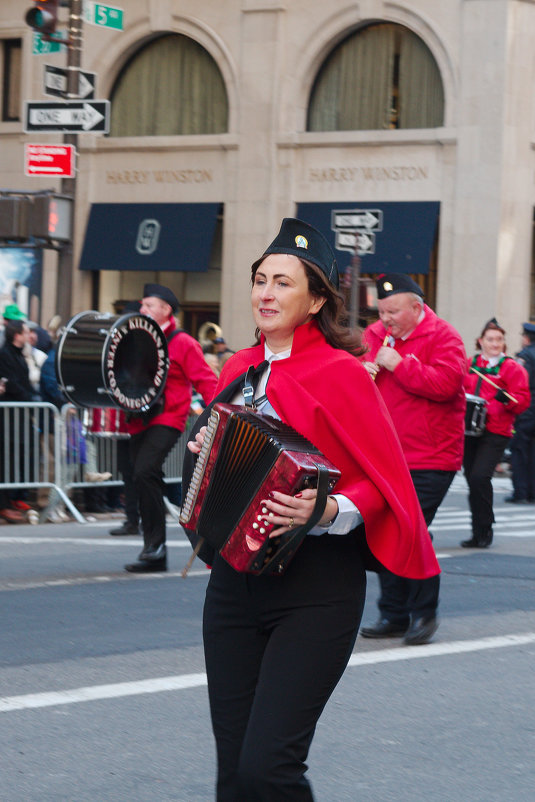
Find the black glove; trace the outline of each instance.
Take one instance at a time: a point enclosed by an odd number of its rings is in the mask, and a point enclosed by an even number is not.
[[[509,397],[508,399],[506,392],[500,389],[496,392],[494,399],[506,405],[509,401]]]

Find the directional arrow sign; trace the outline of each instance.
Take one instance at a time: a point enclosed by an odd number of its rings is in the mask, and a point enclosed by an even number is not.
[[[67,69],[50,65],[44,65],[44,93],[56,97],[65,97],[67,92]],[[94,94],[96,79],[96,73],[83,71],[78,68],[74,68],[78,70],[78,98],[85,99],[93,98]]]
[[[382,210],[372,209],[349,209],[347,210],[332,210],[331,226],[333,230],[341,230],[362,229],[370,231],[383,231],[383,214]]]
[[[340,230],[336,230],[335,235],[335,246],[337,250],[341,250],[348,251],[352,253],[356,253],[360,256],[375,253],[375,234],[362,231]]]
[[[27,134],[36,131],[61,132],[92,132],[109,133],[110,102],[106,100],[98,100],[86,102],[78,101],[50,102],[25,101],[24,130]]]

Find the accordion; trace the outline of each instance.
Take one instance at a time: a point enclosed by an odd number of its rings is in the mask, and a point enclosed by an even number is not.
[[[311,443],[289,426],[277,419],[238,405],[215,403],[211,412],[204,439],[189,486],[185,494],[179,522],[216,549],[235,570],[257,574],[282,574],[306,534],[322,516],[326,498],[340,476],[340,472]],[[318,488],[318,497],[315,512],[305,527],[299,527],[278,538],[269,538],[269,534],[277,525],[268,524],[264,519],[267,510],[261,503],[273,489],[292,496],[304,488]]]

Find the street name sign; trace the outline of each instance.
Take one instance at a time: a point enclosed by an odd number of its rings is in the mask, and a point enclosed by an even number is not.
[[[62,102],[46,101],[42,102],[30,101],[25,101],[24,116],[24,133],[31,133],[35,131],[78,133],[90,132],[95,133],[108,133],[110,121],[110,101],[106,100],[71,100]]]
[[[331,225],[333,230],[350,230],[383,231],[383,214],[382,210],[374,209],[349,209],[347,210],[333,210]]]
[[[85,22],[98,26],[105,27],[121,31],[123,30],[123,19],[124,13],[123,9],[117,8],[94,2],[91,0],[84,0],[83,5],[83,17]]]
[[[25,153],[25,176],[56,176],[68,178],[73,178],[75,174],[75,161],[76,151],[74,145],[68,145],[34,144],[26,143],[24,151]]]
[[[60,52],[62,48],[66,47],[67,42],[63,43],[56,41],[48,41],[44,40],[41,33],[34,31],[33,33],[32,48],[32,55],[45,55],[53,53]],[[57,32],[56,36],[60,37],[63,36],[63,32]]]
[[[67,93],[68,72],[67,69],[44,64],[44,93],[51,96],[64,98]],[[77,70],[79,78],[78,83],[78,97],[82,99],[90,99],[94,98],[96,79],[96,73],[84,71],[78,68],[72,68]]]

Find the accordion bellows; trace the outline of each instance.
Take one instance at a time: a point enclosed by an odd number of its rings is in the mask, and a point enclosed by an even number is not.
[[[261,573],[267,563],[272,563],[277,549],[277,539],[270,539],[269,535],[274,526],[265,523],[262,516],[268,511],[261,503],[273,489],[293,496],[305,487],[316,487],[320,471],[329,473],[329,493],[340,476],[338,469],[311,443],[289,426],[277,419],[236,405],[216,403],[211,412],[204,440],[189,487],[185,495],[180,517],[181,524],[203,538],[223,556],[232,567],[239,571]],[[282,573],[293,555],[290,551],[271,573]]]

